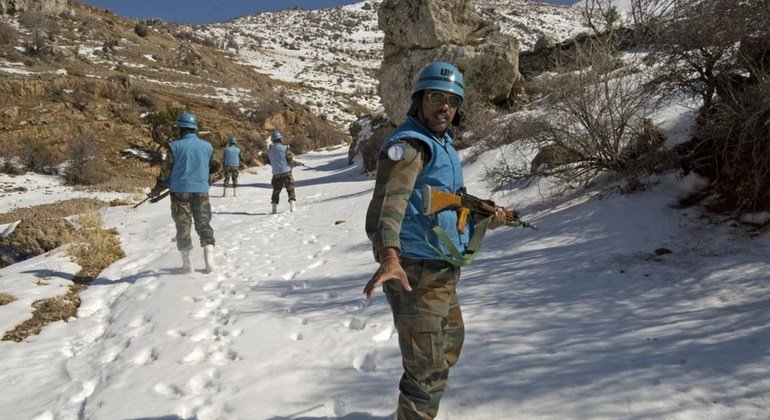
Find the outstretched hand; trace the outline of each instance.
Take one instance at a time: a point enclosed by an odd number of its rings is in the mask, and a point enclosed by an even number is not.
[[[371,299],[375,292],[376,288],[386,281],[398,280],[406,291],[413,291],[408,281],[407,274],[401,266],[398,257],[394,255],[395,256],[388,256],[380,259],[380,266],[366,285],[363,291],[367,298]]]

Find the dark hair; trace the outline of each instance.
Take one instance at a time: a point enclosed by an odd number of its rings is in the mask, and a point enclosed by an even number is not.
[[[189,133],[196,133],[197,130],[195,129],[190,128],[186,127],[178,127],[180,135],[181,136],[183,136]]]

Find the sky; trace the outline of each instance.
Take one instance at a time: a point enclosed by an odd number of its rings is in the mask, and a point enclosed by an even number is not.
[[[159,17],[168,22],[183,23],[215,23],[242,16],[262,12],[275,11],[297,7],[308,9],[318,9],[350,4],[359,2],[355,0],[225,0],[218,1],[200,0],[81,0],[81,2],[105,9],[109,9],[118,15],[135,18],[146,19],[153,17]],[[574,4],[576,0],[550,0],[542,2],[557,4]]]
[[[385,420],[393,417],[401,368],[397,337],[383,292],[367,301],[361,290],[376,268],[364,230],[364,215],[375,182],[347,162],[347,147],[298,156],[306,166],[295,169],[298,209],[289,213],[284,192],[276,215],[270,214],[270,168],[252,168],[242,173],[239,197],[221,197],[221,183],[211,188],[217,270],[207,275],[195,232],[192,274],[180,274],[168,199],[136,208],[114,207],[101,211],[106,225],[117,229],[126,257],[112,264],[83,292],[77,318],[53,323],[21,343],[0,340],[0,412],[8,420],[107,419],[302,419]],[[770,403],[770,232],[753,237],[727,223],[706,223],[698,210],[673,209],[677,199],[703,183],[696,177],[661,176],[648,190],[630,195],[582,193],[564,197],[550,195],[548,180],[493,194],[483,185],[484,169],[494,164],[500,151],[490,151],[463,165],[468,190],[516,210],[541,229],[501,228],[487,234],[480,256],[463,273],[458,292],[466,325],[466,341],[460,360],[451,373],[438,419],[486,420],[491,419],[767,419]],[[0,331],[6,331],[30,316],[34,300],[65,293],[78,267],[59,250],[0,269],[0,289],[18,299],[0,307]],[[0,180],[26,186],[27,203],[57,200],[47,194],[52,178],[30,175]],[[671,249],[671,254],[656,255],[658,248]],[[70,198],[90,193],[70,191]]]

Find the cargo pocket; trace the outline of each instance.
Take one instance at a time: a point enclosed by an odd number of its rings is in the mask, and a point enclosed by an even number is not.
[[[398,331],[399,339],[399,344],[402,352],[403,362],[408,365],[415,366],[433,366],[442,365],[444,361],[441,339],[440,340],[441,322],[441,318],[432,316],[401,315],[397,317],[396,327]]]

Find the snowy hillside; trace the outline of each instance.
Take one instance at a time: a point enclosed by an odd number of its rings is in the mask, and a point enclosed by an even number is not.
[[[370,113],[379,107],[379,99],[377,95],[378,71],[382,56],[383,33],[377,28],[377,12],[381,0],[367,0],[350,5],[320,10],[291,9],[273,13],[263,13],[236,19],[219,24],[198,26],[198,30],[226,44],[225,39],[233,39],[238,46],[237,54],[242,62],[252,66],[258,71],[286,83],[282,88],[288,96],[344,127],[360,115]],[[522,50],[531,49],[540,36],[548,36],[558,42],[585,31],[579,9],[534,2],[527,0],[478,0],[473,2],[480,14],[499,23],[502,32],[518,38]]]

